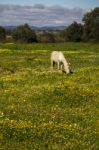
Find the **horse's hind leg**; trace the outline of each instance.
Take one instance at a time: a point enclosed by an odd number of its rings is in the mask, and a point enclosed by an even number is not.
[[[53,61],[51,61],[51,69],[52,71],[55,64],[55,62]]]

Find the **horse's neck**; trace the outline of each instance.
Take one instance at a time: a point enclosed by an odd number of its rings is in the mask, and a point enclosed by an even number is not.
[[[64,57],[63,62],[64,66],[68,65],[67,64],[67,62],[65,58]]]

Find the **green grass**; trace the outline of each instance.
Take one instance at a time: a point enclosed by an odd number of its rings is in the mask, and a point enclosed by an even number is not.
[[[99,150],[98,141],[98,116],[99,112],[98,110],[99,102],[98,104],[99,94],[99,44],[87,43],[63,43],[59,44],[0,44],[0,150]],[[63,74],[55,69],[52,73],[50,70],[50,55],[52,50],[62,50],[66,57],[71,64],[74,74],[70,75]]]

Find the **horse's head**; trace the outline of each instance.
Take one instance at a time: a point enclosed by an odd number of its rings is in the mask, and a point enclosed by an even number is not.
[[[62,71],[68,74],[72,74],[73,73],[71,69],[71,64],[70,63],[66,63],[65,65],[64,63],[64,71]]]

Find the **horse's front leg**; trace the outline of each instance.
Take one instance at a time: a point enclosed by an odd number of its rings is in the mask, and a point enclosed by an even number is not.
[[[58,71],[60,68],[60,62],[58,60],[57,64],[58,66]]]
[[[62,63],[60,67],[61,71],[63,70],[63,65]]]

